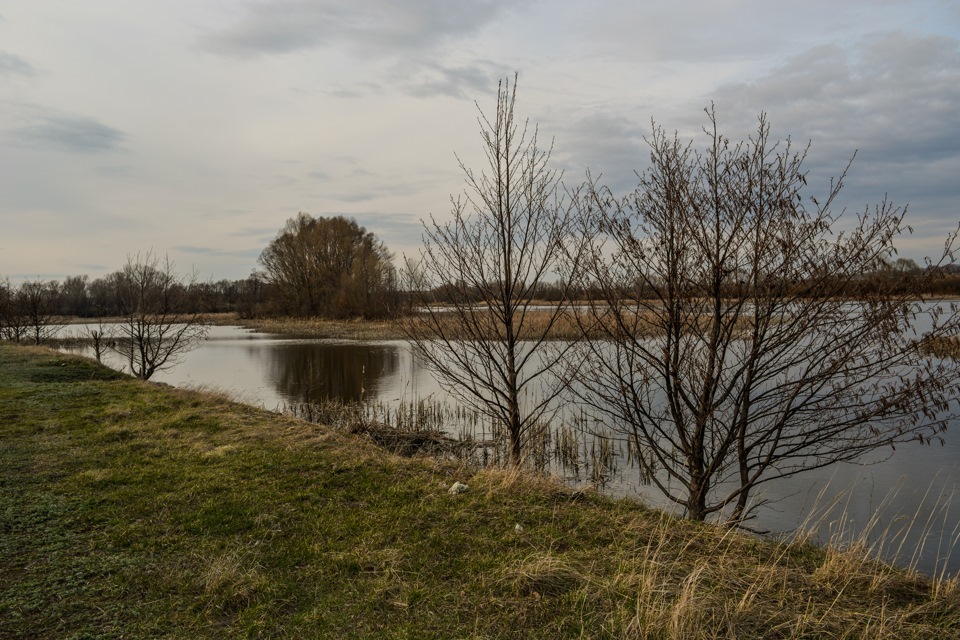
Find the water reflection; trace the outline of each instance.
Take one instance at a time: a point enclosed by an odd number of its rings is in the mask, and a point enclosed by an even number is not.
[[[302,402],[322,403],[328,400],[340,400],[346,402],[358,401],[370,397],[370,390],[379,388],[381,379],[396,375],[399,369],[400,359],[396,346],[349,343],[314,343],[279,344],[266,352],[267,375],[280,396]]]

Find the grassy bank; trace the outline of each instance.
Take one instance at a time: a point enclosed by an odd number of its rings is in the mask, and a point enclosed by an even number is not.
[[[336,320],[317,318],[276,317],[278,318],[258,318],[248,319],[234,318],[230,324],[235,324],[266,333],[285,335],[293,337],[331,339],[362,340],[385,340],[400,339],[404,337],[398,326],[394,322],[386,320],[381,321],[360,319]]]
[[[935,581],[866,560],[858,549],[840,551],[760,540],[710,526],[676,520],[625,501],[569,492],[548,481],[500,471],[474,472],[429,460],[396,458],[363,440],[205,395],[135,381],[87,361],[44,350],[0,344],[0,638],[175,637],[561,638],[565,637],[744,638],[960,637],[960,586],[954,581]],[[468,484],[469,491],[453,496],[446,490],[455,480]]]

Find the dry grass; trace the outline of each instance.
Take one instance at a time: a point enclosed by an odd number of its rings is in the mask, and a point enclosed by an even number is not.
[[[238,324],[265,333],[307,338],[361,340],[378,340],[403,338],[402,334],[391,320],[377,321],[360,319],[338,320],[319,318],[295,318],[284,317],[278,318],[235,319],[231,324]]]
[[[950,358],[955,360],[960,359],[960,337],[935,337],[926,339],[920,342],[919,347],[923,353],[941,358]]]

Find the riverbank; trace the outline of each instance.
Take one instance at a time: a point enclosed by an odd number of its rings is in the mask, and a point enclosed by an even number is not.
[[[864,559],[863,549],[840,550],[774,542],[670,517],[629,502],[565,490],[547,480],[501,471],[472,471],[436,461],[395,457],[359,438],[242,405],[217,396],[139,382],[86,360],[44,350],[0,344],[0,637],[416,637],[420,638],[583,637],[872,637],[940,638],[960,635],[960,586],[956,580],[938,581]],[[470,489],[451,495],[447,489],[458,480]]]

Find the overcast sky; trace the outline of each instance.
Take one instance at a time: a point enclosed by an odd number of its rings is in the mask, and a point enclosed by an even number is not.
[[[0,277],[58,278],[85,273],[95,278],[120,268],[129,254],[150,249],[169,254],[182,272],[195,267],[202,278],[246,278],[264,247],[296,212],[350,216],[377,234],[396,254],[417,252],[422,216],[445,217],[463,182],[454,154],[478,169],[482,160],[475,103],[493,110],[498,79],[520,72],[517,111],[554,139],[554,160],[569,185],[581,182],[588,167],[619,193],[633,187],[633,171],[645,167],[651,119],[682,134],[697,135],[705,106],[714,101],[722,129],[740,136],[766,111],[776,136],[811,144],[811,196],[821,192],[857,149],[844,202],[855,211],[888,195],[898,204],[908,204],[915,235],[899,244],[903,254],[917,259],[936,253],[960,220],[960,6],[956,0],[848,0],[775,2],[769,0],[623,1],[283,0],[261,1],[213,0],[6,0],[0,4]]]

